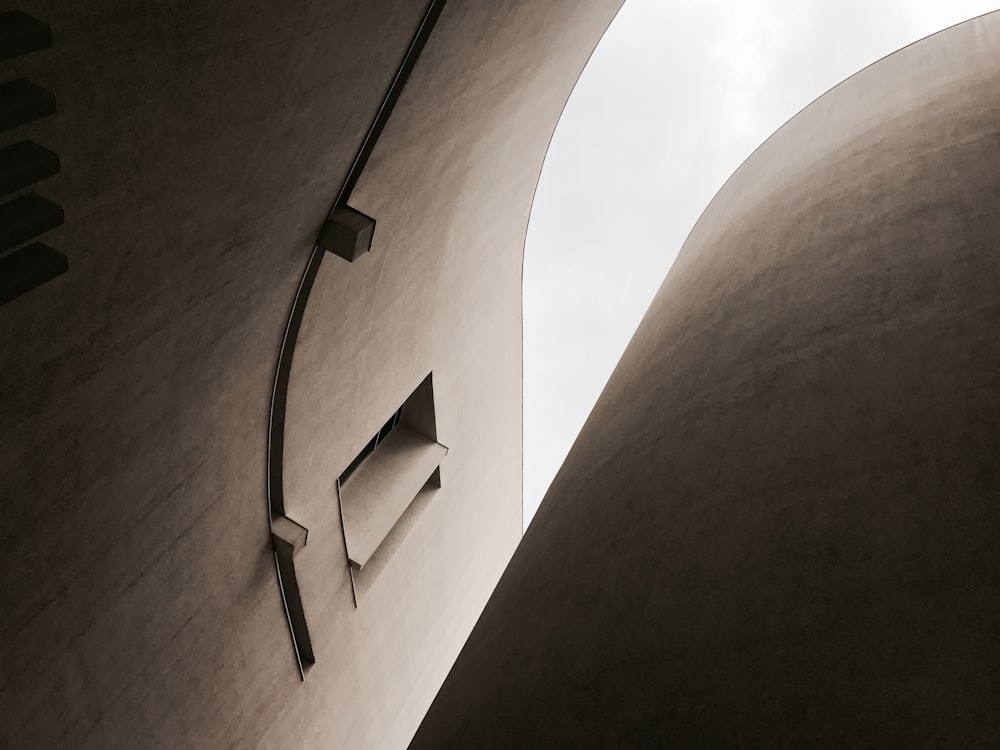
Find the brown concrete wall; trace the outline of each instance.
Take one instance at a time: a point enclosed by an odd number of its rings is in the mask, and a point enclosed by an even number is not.
[[[863,71],[812,104],[775,134],[735,173],[698,222],[569,456],[411,747],[996,747],[1000,742],[1000,510],[1000,296],[1000,67],[1000,13],[937,34]]]
[[[27,135],[61,154],[63,172],[37,189],[66,209],[66,225],[45,238],[69,257],[69,273],[0,309],[2,560],[0,567],[0,746],[13,748],[400,747],[407,742],[520,536],[520,268],[527,212],[549,135],[573,83],[619,3],[450,1],[356,190],[352,204],[379,220],[372,252],[352,265],[328,257],[313,290],[293,364],[285,447],[285,503],[290,515],[310,528],[309,545],[296,559],[317,664],[300,682],[270,556],[265,477],[268,408],[276,358],[292,297],[313,241],[424,9],[424,2],[132,2],[65,3],[33,0],[18,7],[52,25],[52,49],[4,62],[4,78],[27,77],[56,93],[59,115],[3,134],[11,142]],[[374,430],[433,369],[440,437],[452,449],[442,468],[444,485],[354,609],[333,489],[334,480]]]

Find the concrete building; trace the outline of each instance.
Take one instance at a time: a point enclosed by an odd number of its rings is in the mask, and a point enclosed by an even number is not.
[[[563,466],[411,747],[997,748],[1000,742],[1000,230],[1000,12],[931,36],[862,71],[808,106],[760,147],[716,195],[693,230]]]
[[[0,269],[2,564],[0,748],[389,748],[416,747],[527,747],[731,744],[996,744],[997,600],[997,236],[1000,15],[987,16],[914,46],[855,77],[792,120],[735,174],[698,224],[429,714],[427,710],[521,538],[521,262],[526,221],[548,140],[573,83],[622,0],[335,0],[177,2],[28,0],[2,18]]]
[[[509,0],[336,0],[180,2],[27,0],[3,20],[3,81],[29,81],[3,90],[3,144],[30,141],[58,156],[58,172],[14,192],[46,199],[18,204],[21,216],[38,207],[46,228],[60,207],[66,219],[37,238],[69,261],[67,271],[0,306],[2,564],[0,568],[0,748],[397,748],[407,745],[521,536],[521,267],[527,218],[546,147],[565,99],[621,0],[534,2]],[[405,401],[402,420],[338,493],[338,479]],[[21,256],[31,282],[58,265],[36,249]],[[348,262],[370,229],[363,217],[376,220],[369,251]],[[322,233],[329,212],[350,205],[354,212]],[[310,255],[320,235],[332,250]]]

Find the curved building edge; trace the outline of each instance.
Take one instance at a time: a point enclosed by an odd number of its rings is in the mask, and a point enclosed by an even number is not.
[[[547,142],[569,91],[621,1],[544,3],[449,0],[352,194],[351,206],[378,221],[370,252],[351,264],[328,257],[316,275],[290,371],[283,458],[285,512],[309,530],[308,547],[295,554],[296,573],[317,663],[303,683],[291,653],[263,514],[268,402],[289,301],[323,220],[427,4],[423,2],[174,3],[168,16],[141,15],[118,1],[87,9],[39,0],[21,5],[53,28],[53,48],[6,63],[13,74],[40,81],[58,94],[59,117],[39,121],[31,136],[60,146],[63,171],[45,184],[68,218],[52,238],[70,257],[71,272],[2,307],[6,426],[0,435],[5,547],[0,743],[14,747],[393,747],[408,741],[520,537],[520,340],[520,276],[527,215]],[[438,441],[448,450],[429,501],[368,576],[355,609],[336,493],[337,479],[373,432],[432,372]]]
[[[993,209],[1000,194],[999,12],[951,28],[886,57],[820,97],[767,140],[734,174],[698,220],[410,747],[719,746],[790,747],[992,747],[1000,737],[995,711],[1000,653],[996,639],[1000,476],[995,458],[1000,435],[996,377],[1000,224]]]

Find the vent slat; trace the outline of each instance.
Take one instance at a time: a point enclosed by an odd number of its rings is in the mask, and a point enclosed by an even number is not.
[[[0,149],[0,194],[11,193],[60,172],[60,161],[58,155],[31,141],[22,141]]]
[[[42,88],[24,79],[18,79],[0,84],[0,129],[4,130],[12,128],[55,113],[56,109],[56,101],[54,95]]]
[[[62,224],[64,220],[64,213],[60,206],[33,193],[29,193],[0,205],[0,253]]]
[[[41,243],[34,243],[6,255],[0,256],[0,305],[4,304],[67,271],[69,262],[61,252]]]
[[[50,47],[52,43],[51,29],[48,25],[25,13],[18,11],[0,12],[0,59],[7,59]]]

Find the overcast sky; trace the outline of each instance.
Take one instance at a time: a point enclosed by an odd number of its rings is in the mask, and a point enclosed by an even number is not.
[[[524,473],[524,518],[530,519],[697,217],[726,179],[761,142],[806,104],[862,67],[930,33],[997,8],[997,0],[628,0],[598,47],[572,95],[555,134],[542,173],[527,234],[524,276]]]

